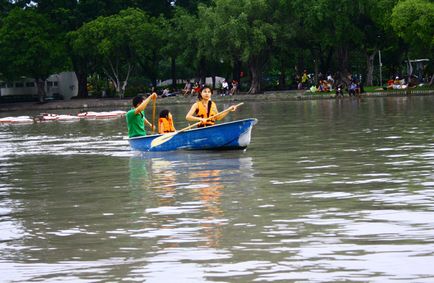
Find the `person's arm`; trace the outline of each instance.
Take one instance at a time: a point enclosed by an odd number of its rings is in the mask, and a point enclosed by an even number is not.
[[[153,129],[153,127],[152,123],[150,123],[145,117],[144,122],[145,124],[152,129]]]
[[[216,115],[214,119],[216,120],[220,120],[227,116],[230,112],[232,112],[236,111],[237,107],[236,105],[232,105],[234,106],[231,106],[227,109],[230,109],[230,111],[225,111],[224,113],[217,115]],[[216,112],[218,112],[216,108],[215,111]]]
[[[205,120],[205,118],[201,118],[201,117],[194,116],[195,111],[196,113],[197,107],[197,103],[194,103],[189,111],[186,116],[186,120],[188,121],[195,122],[204,122]]]
[[[151,99],[155,100],[157,99],[157,95],[155,92],[153,93],[143,101],[140,105],[135,108],[135,113],[136,115],[143,111],[149,103]]]
[[[163,129],[163,122],[160,118],[159,120],[158,123],[158,133],[160,134],[164,134]]]

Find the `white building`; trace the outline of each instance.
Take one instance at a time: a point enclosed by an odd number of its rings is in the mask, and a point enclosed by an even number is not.
[[[160,87],[168,86],[172,85],[172,79],[168,79],[168,80],[161,81],[157,81],[157,86]],[[221,84],[222,82],[225,78],[217,76],[215,78],[216,88],[217,88],[222,85]],[[206,77],[206,81],[205,84],[209,86],[213,85],[212,84],[212,77]],[[177,79],[177,84],[185,84],[187,80],[183,80],[179,79],[178,81]],[[190,79],[190,82],[193,83],[197,80],[194,79]]]
[[[46,80],[45,84],[46,98],[49,99],[63,99],[67,100],[73,97],[78,95],[78,81],[76,77],[75,72],[63,72],[61,73],[52,75]],[[36,97],[37,95],[37,88],[36,83],[34,79],[27,78],[19,81],[9,82],[4,82],[0,81],[0,96],[3,97],[7,96],[11,98],[15,96],[17,97],[21,96]]]

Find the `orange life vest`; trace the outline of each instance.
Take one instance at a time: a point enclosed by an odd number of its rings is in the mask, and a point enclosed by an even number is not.
[[[208,105],[206,108],[201,101],[198,101],[197,104],[197,108],[195,113],[197,117],[206,118],[216,115],[218,113],[217,110],[216,104],[212,101],[210,101],[211,103],[209,111],[208,110]],[[210,119],[203,123],[199,124],[198,128],[199,127],[203,127],[213,125],[215,124],[215,119]]]
[[[159,118],[158,125],[158,130],[159,134],[167,133],[172,132],[176,131],[175,130],[172,119],[164,118]]]

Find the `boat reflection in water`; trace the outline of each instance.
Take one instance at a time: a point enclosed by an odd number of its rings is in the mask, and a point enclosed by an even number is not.
[[[152,218],[152,228],[137,237],[152,238],[157,238],[163,249],[170,248],[182,248],[194,246],[204,248],[219,248],[219,241],[222,236],[222,227],[227,224],[228,220],[225,215],[225,211],[229,205],[237,205],[225,194],[225,190],[229,190],[233,194],[234,189],[251,179],[253,175],[252,157],[247,157],[242,151],[235,155],[233,151],[218,152],[194,151],[196,152],[146,153],[132,157],[130,161],[130,183],[132,191],[137,195],[141,195],[146,198],[145,218]],[[165,253],[178,252],[175,250],[167,251]]]

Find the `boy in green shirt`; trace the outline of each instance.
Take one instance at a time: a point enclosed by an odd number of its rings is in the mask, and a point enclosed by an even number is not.
[[[144,123],[147,123],[152,128],[152,124],[147,121],[145,117],[144,110],[149,103],[151,99],[156,100],[157,95],[155,92],[145,99],[141,96],[137,96],[133,98],[132,103],[134,108],[126,113],[126,118],[128,130],[128,134],[129,138],[140,136],[146,136],[146,132],[145,128]]]

